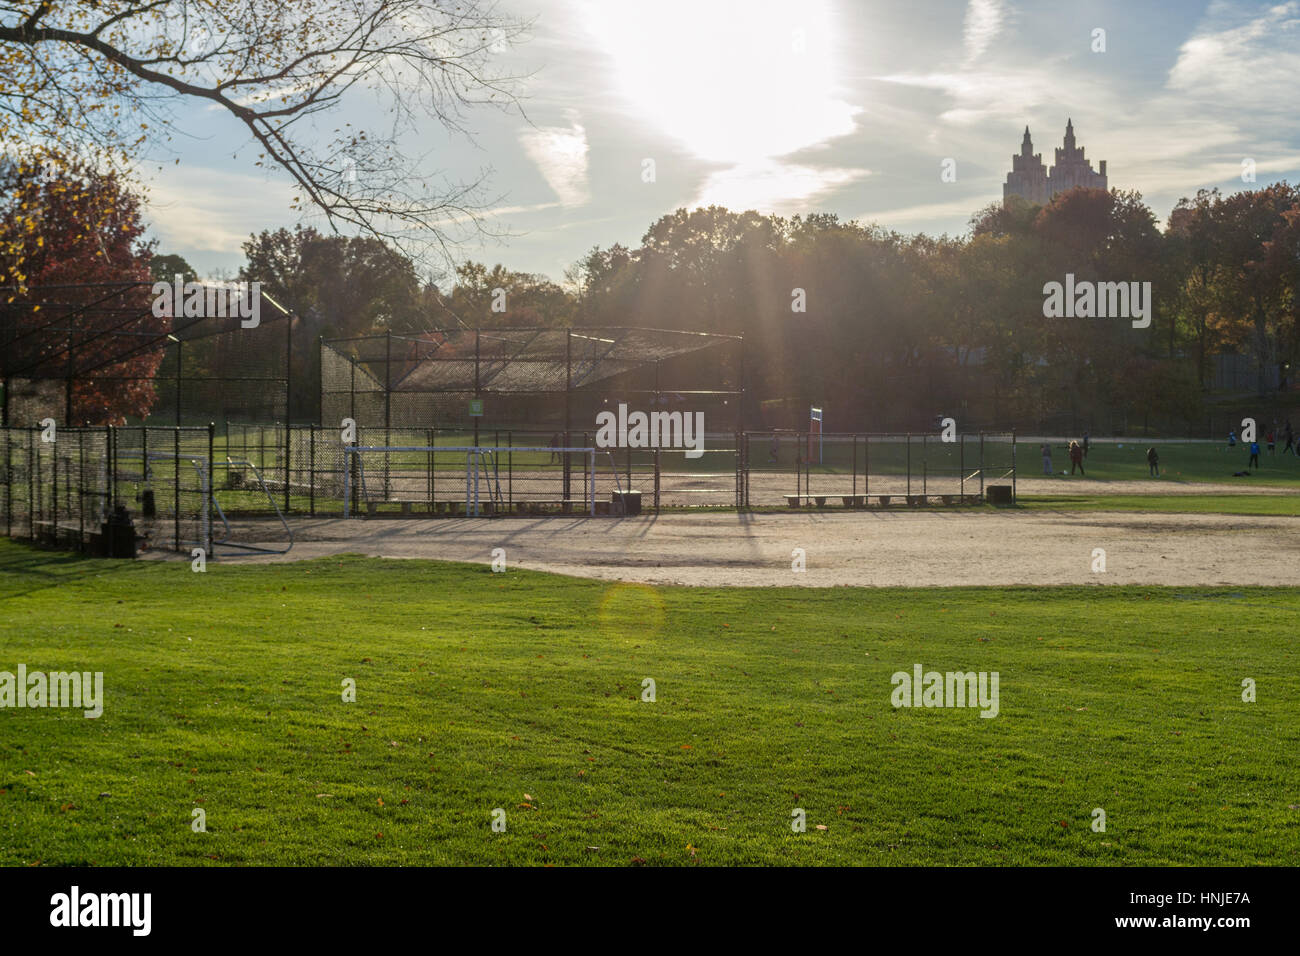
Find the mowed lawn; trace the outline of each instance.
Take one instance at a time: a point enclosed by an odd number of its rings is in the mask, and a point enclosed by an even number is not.
[[[1239,443],[1229,450],[1226,443],[1149,439],[1122,442],[1094,441],[1083,466],[1088,480],[1140,480],[1151,484],[1151,493],[1159,493],[1161,483],[1220,482],[1239,484],[1244,492],[1259,486],[1300,488],[1300,457],[1282,453],[1280,444],[1271,456],[1261,439],[1260,467],[1250,467],[1248,447]],[[920,436],[914,436],[910,448],[901,440],[871,439],[869,464],[872,475],[906,475],[909,459],[914,480],[919,480],[923,468],[937,481],[960,473],[975,474],[980,460],[978,442],[968,437],[963,450],[955,443],[946,445],[930,435],[923,445]],[[824,464],[810,464],[811,474],[849,474],[855,448],[850,443],[835,442],[824,446]],[[1044,478],[1040,441],[1022,438],[1015,446],[1015,463],[1020,478]],[[782,452],[778,465],[768,463],[758,442],[751,447],[751,470],[789,472],[793,478],[795,448],[792,441]],[[1000,479],[1012,460],[1010,443],[986,441],[984,461],[990,476]],[[1059,477],[1062,493],[1070,494],[1068,442],[1051,442],[1053,473]],[[1160,477],[1151,477],[1145,453],[1154,446],[1159,457]],[[868,462],[862,442],[856,448],[859,475]],[[1233,477],[1239,471],[1251,471],[1249,476]]]
[[[1300,460],[1294,454],[1281,454],[1281,445],[1270,455],[1261,437],[1260,466],[1250,466],[1248,446],[1239,443],[1231,449],[1226,443],[1173,441],[1143,439],[1133,442],[1093,442],[1083,467],[1088,478],[1104,480],[1147,480],[1157,492],[1160,482],[1220,482],[1239,483],[1245,491],[1256,485],[1300,486]],[[1017,446],[1018,474],[1026,478],[1044,478],[1039,441],[1021,441]],[[1068,444],[1052,443],[1053,469],[1059,474],[1070,470]],[[1147,448],[1156,448],[1159,459],[1160,477],[1151,477],[1146,457]],[[1250,476],[1234,477],[1240,471],[1250,471]],[[1068,476],[1063,482],[1063,490],[1068,489]]]
[[[1300,864],[1300,590],[1112,588],[902,590],[652,588],[436,562],[339,559],[191,572],[189,562],[108,562],[51,554],[0,541],[0,670],[103,670],[107,702],[98,720],[67,710],[0,710],[0,864],[521,864],[664,865],[765,864]],[[998,671],[1000,715],[984,720],[977,709],[893,709],[890,676],[919,662],[928,670]],[[1242,702],[1243,678],[1257,682],[1257,703]],[[356,703],[341,701],[343,679],[356,679]],[[806,811],[807,833],[791,832],[794,809]],[[193,809],[206,811],[207,833],[192,832]],[[1091,829],[1094,807],[1106,811],[1106,832]],[[656,681],[656,702],[641,700],[644,678]],[[493,809],[505,810],[506,832],[492,832]]]
[[[1216,495],[1191,494],[1147,495],[1085,495],[1017,496],[1016,507],[1026,510],[1072,512],[1120,512],[1137,511],[1168,513],[1276,516],[1300,516],[1300,496],[1293,492],[1284,494],[1250,494]]]

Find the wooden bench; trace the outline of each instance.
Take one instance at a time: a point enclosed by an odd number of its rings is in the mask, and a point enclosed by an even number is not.
[[[815,502],[818,507],[824,507],[829,496],[827,495],[812,495],[808,494],[790,495],[784,495],[788,506],[794,508],[801,507],[803,501],[810,501]]]
[[[900,496],[886,494],[880,495],[806,494],[795,495],[789,494],[783,496],[788,506],[792,508],[800,507],[804,501],[814,502],[818,507],[824,507],[829,498],[839,498],[845,508],[862,508],[869,507],[872,499],[876,499],[881,507],[887,507],[893,499]],[[911,496],[912,499],[923,496]]]

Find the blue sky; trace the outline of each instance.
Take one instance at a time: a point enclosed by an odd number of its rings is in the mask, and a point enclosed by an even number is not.
[[[1300,73],[1300,2],[1129,2],[778,0],[506,0],[502,10],[534,21],[526,40],[501,54],[504,69],[525,73],[520,111],[474,110],[465,119],[473,137],[448,136],[432,124],[403,146],[429,158],[427,174],[472,180],[487,171],[488,224],[503,238],[465,241],[457,255],[561,279],[563,270],[594,245],[636,244],[650,223],[665,212],[711,202],[787,215],[824,211],[906,232],[962,234],[973,211],[997,199],[1026,124],[1048,165],[1069,116],[1090,160],[1107,160],[1111,187],[1139,190],[1160,218],[1199,188],[1242,189],[1242,159],[1255,160],[1258,186],[1281,179],[1300,180],[1300,128],[1295,111]],[[289,208],[290,187],[282,177],[259,170],[245,133],[213,108],[180,115],[183,133],[163,163],[141,169],[150,186],[149,214],[161,252],[180,252],[203,274],[239,268],[247,234],[301,221]],[[346,103],[335,120],[373,121],[373,107],[361,96]],[[956,182],[941,181],[941,163],[956,160]],[[1105,30],[1105,52],[1093,52],[1095,29]],[[654,160],[654,182],[642,181],[646,159]]]

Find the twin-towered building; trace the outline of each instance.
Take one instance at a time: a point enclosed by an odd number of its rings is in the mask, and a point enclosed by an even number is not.
[[[1106,161],[1099,161],[1099,172],[1095,171],[1084,155],[1084,149],[1076,146],[1072,120],[1068,120],[1062,148],[1055,149],[1055,165],[1049,169],[1042,163],[1042,154],[1034,154],[1029,128],[1026,126],[1020,154],[1013,156],[1013,167],[1004,186],[1004,204],[1013,194],[1036,204],[1046,204],[1057,194],[1076,187],[1107,189]]]

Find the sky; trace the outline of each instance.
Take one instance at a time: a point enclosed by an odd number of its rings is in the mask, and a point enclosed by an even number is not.
[[[1211,186],[1229,192],[1300,178],[1300,127],[1294,112],[1300,68],[1300,0],[1285,3],[1004,0],[799,0],[504,0],[500,10],[531,21],[525,38],[499,53],[502,68],[521,75],[518,110],[475,109],[464,117],[468,135],[450,134],[431,123],[402,146],[426,158],[427,174],[472,182],[483,175],[491,237],[463,241],[456,256],[555,278],[594,246],[636,245],[654,220],[672,210],[714,203],[786,216],[822,212],[907,233],[962,235],[973,212],[999,198],[1026,125],[1049,167],[1069,117],[1090,161],[1107,160],[1111,188],[1138,190],[1162,222],[1179,199]],[[181,113],[168,161],[145,167],[152,233],[162,253],[180,253],[205,276],[242,265],[241,243],[253,232],[322,220],[290,211],[287,178],[259,169],[245,132],[213,106]],[[371,105],[359,94],[342,105],[338,119],[373,123]],[[1256,183],[1242,182],[1243,160],[1253,160]],[[955,162],[955,181],[941,177],[946,159]]]

